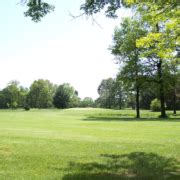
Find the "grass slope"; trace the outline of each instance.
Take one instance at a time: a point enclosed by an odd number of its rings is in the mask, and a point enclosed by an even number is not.
[[[0,179],[49,179],[80,180],[100,179],[104,180],[125,179],[146,179],[150,180],[157,179],[180,179],[180,111],[178,116],[173,117],[170,113],[170,119],[157,119],[158,113],[154,113],[147,111],[142,111],[142,119],[138,120],[133,118],[135,116],[134,111],[128,110],[124,111],[115,110],[93,109],[70,109],[66,110],[33,110],[26,112],[22,110],[13,111],[9,110],[0,111]]]

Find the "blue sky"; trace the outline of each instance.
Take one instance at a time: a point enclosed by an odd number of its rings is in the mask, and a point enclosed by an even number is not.
[[[113,57],[108,49],[112,42],[112,36],[115,26],[119,25],[121,18],[115,20],[106,18],[103,14],[99,14],[94,17],[101,27],[94,23],[91,18],[88,18],[84,16],[73,20],[69,14],[78,15],[81,13],[79,9],[84,0],[68,0],[64,1],[56,0],[48,0],[56,6],[55,11],[47,16],[39,23],[34,23],[28,18],[24,17],[23,13],[26,9],[26,7],[18,4],[19,0],[7,0],[0,3],[0,22],[1,26],[0,31],[0,84],[0,89],[4,88],[10,80],[19,80],[22,85],[28,87],[33,81],[41,78],[43,79],[47,79],[56,84],[69,83],[78,91],[81,98],[88,97],[98,98],[97,88],[103,78],[115,77],[118,67],[113,61]],[[119,17],[129,16],[130,12],[126,10],[121,10]]]

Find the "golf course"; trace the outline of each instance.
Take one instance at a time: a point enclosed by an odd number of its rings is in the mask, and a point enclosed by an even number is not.
[[[176,116],[173,116],[171,111],[167,111],[169,118],[164,119],[158,118],[159,113],[145,110],[141,111],[141,119],[134,118],[136,113],[132,110],[113,110],[93,108],[74,108],[63,110],[49,109],[45,110],[31,109],[30,111],[20,110],[0,110],[0,179],[38,179],[60,179],[67,180],[112,179],[147,179],[151,180],[156,179],[180,179],[180,112],[178,111]]]

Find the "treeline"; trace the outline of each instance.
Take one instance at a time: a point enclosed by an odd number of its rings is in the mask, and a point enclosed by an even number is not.
[[[121,72],[120,72],[115,79],[111,78],[106,79],[102,80],[98,88],[99,97],[95,102],[95,106],[98,107],[104,108],[121,109],[127,108],[136,109],[136,90],[133,82],[130,83],[127,78],[126,80],[122,78],[122,76]],[[144,86],[141,89],[139,93],[139,108],[144,109],[156,111],[160,111],[161,107],[159,97],[159,86],[157,86],[155,82],[147,83],[149,82],[144,82]],[[169,76],[169,78],[167,78],[168,82],[166,82],[165,101],[165,106],[167,110],[180,110],[180,84],[177,85],[174,92],[174,90],[173,82],[172,79],[174,78]],[[174,93],[175,91],[176,93],[176,100],[174,97]],[[175,77],[179,77],[180,79],[180,76]]]
[[[18,81],[11,81],[5,88],[0,91],[0,108],[2,109],[13,108],[11,109],[22,108],[26,108],[24,109],[28,110],[31,108],[52,108],[54,107],[58,108],[62,108],[83,107],[92,107],[94,102],[92,98],[88,97],[85,98],[81,100],[78,96],[78,93],[70,84],[66,83],[59,85],[59,86],[52,83],[48,80],[38,79],[40,80],[36,80],[31,84],[30,88],[26,88],[20,85]]]
[[[121,72],[120,72],[115,79],[111,78],[106,79],[102,80],[100,84],[97,89],[99,96],[95,101],[90,97],[82,99],[78,96],[78,91],[73,88],[70,84],[66,83],[60,85],[56,85],[47,80],[42,79],[36,80],[31,84],[30,88],[22,87],[18,81],[11,81],[4,89],[0,90],[0,109],[6,109],[10,108],[12,109],[21,108],[25,108],[27,111],[31,108],[59,108],[61,109],[77,107],[93,107],[113,109],[120,109],[129,108],[136,109],[136,90],[132,84],[126,79],[125,81],[122,77]],[[160,106],[158,86],[155,85],[157,84],[152,82],[144,84],[139,94],[139,104],[141,109],[151,109],[156,111],[160,111]],[[171,110],[175,109],[180,110],[180,85],[176,86],[176,103],[174,97],[174,86],[170,85],[173,83],[172,78],[174,78],[169,76],[166,88],[165,98],[166,100],[166,109]]]

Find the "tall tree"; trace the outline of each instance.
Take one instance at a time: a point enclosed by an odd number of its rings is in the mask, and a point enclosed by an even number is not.
[[[75,107],[79,104],[79,100],[77,91],[69,84],[67,83],[63,83],[65,84],[60,85],[57,89],[55,94],[53,98],[53,103],[56,108],[62,108],[60,109]]]
[[[38,79],[40,80],[35,80],[32,84],[30,88],[29,95],[28,93],[27,101],[30,106],[34,108],[47,108],[52,107],[52,102],[53,96],[55,92],[55,86],[48,80]]]
[[[101,105],[101,107],[109,108],[113,108],[112,107],[114,103],[114,93],[113,95],[114,80],[111,78],[107,78],[109,79],[103,79],[98,87],[98,93],[100,97],[99,96],[99,101]]]
[[[146,32],[138,21],[132,20],[128,18],[125,18],[121,24],[120,28],[116,28],[114,34],[113,40],[114,42],[111,48],[111,53],[117,57],[117,59],[121,66],[123,62],[123,66],[121,75],[123,78],[124,82],[127,82],[127,80],[133,84],[136,94],[136,117],[140,119],[140,109],[139,104],[140,90],[143,72],[141,62],[140,64],[140,59],[139,54],[140,56],[141,48],[136,47],[136,40],[145,35]]]
[[[141,19],[147,27],[148,32],[146,36],[141,38],[137,41],[137,47],[139,47],[144,48],[144,52],[141,56],[149,60],[149,64],[152,68],[152,71],[154,71],[154,67],[156,68],[157,80],[157,81],[159,85],[159,96],[161,103],[161,117],[166,117],[165,104],[165,90],[164,86],[165,86],[164,72],[165,66],[168,63],[172,63],[168,61],[173,58],[173,52],[175,52],[178,41],[177,30],[178,19],[177,18],[177,12],[178,12],[174,6],[172,10],[171,11],[170,6],[171,5],[165,6],[168,9],[163,9],[161,5],[146,3],[144,3],[144,4],[138,7],[138,11],[141,17]],[[148,11],[149,13],[145,13],[145,11]]]

